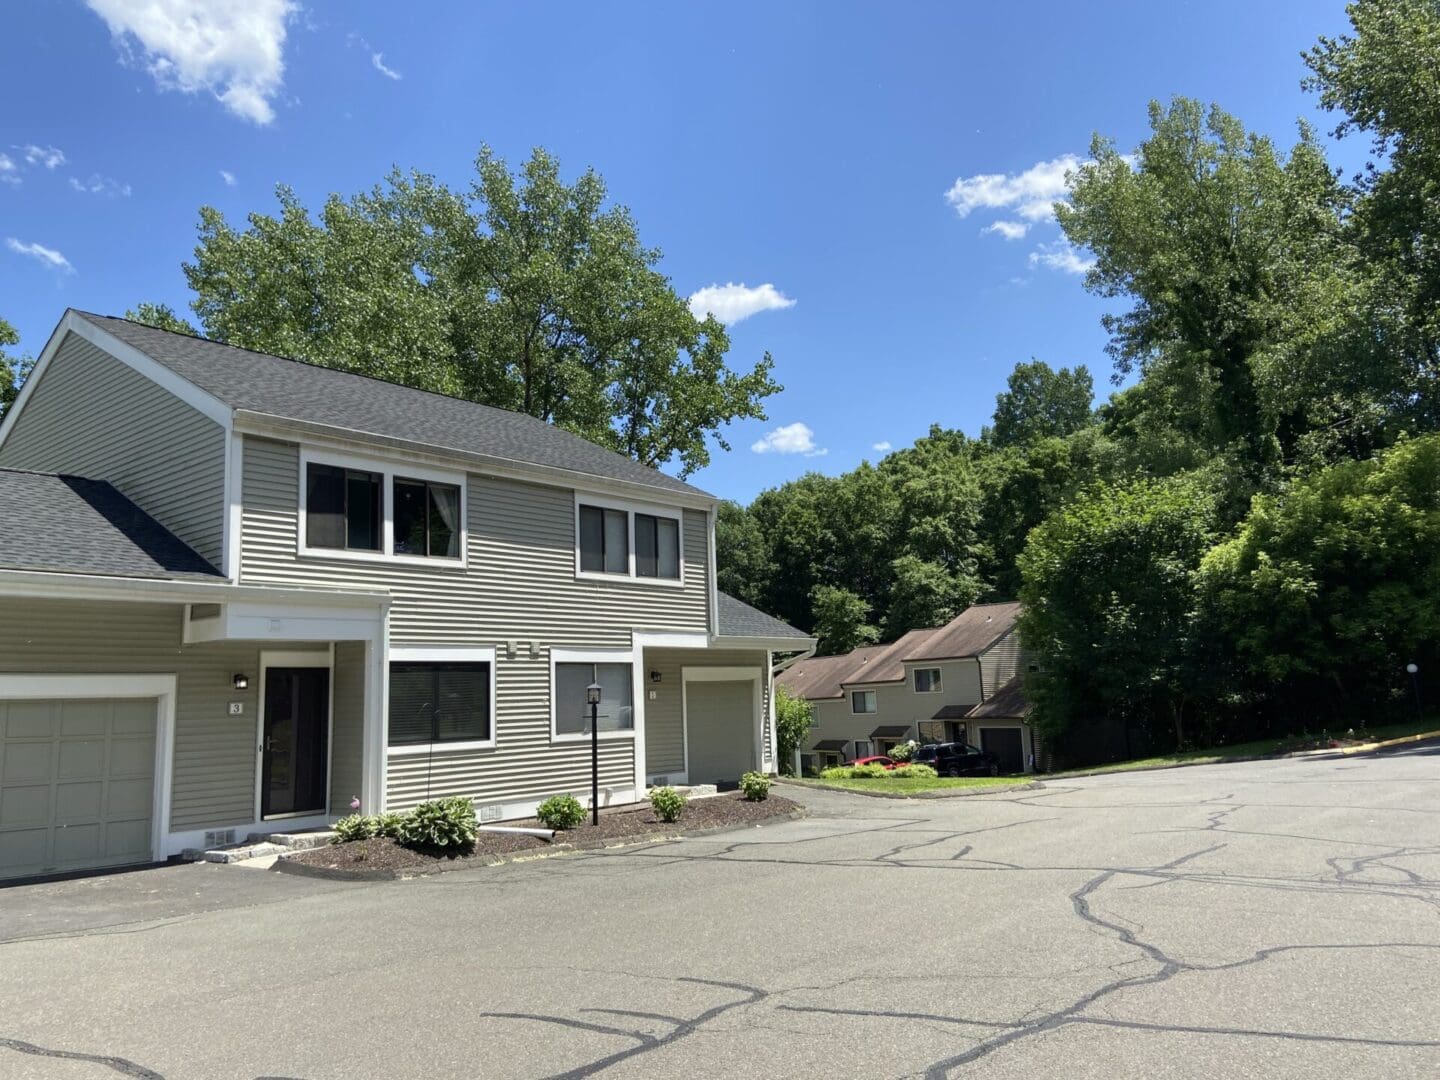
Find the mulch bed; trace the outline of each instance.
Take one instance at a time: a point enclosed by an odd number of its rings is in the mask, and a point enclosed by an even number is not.
[[[799,815],[799,804],[774,794],[764,801],[750,802],[739,792],[692,800],[677,823],[662,823],[648,803],[628,808],[602,810],[599,827],[586,823],[573,829],[557,832],[553,841],[527,835],[480,832],[473,852],[463,855],[434,855],[408,849],[385,837],[309,849],[277,861],[275,870],[323,877],[385,879],[439,871],[491,865],[517,858],[604,847],[619,843],[666,839],[689,834],[736,828]],[[536,819],[503,823],[508,826],[541,827]]]

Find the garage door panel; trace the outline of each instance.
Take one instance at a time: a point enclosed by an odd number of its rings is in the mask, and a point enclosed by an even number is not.
[[[50,741],[40,742],[8,742],[0,747],[0,784],[9,785],[37,781],[48,782],[52,773],[55,744]]]
[[[756,767],[754,760],[755,721],[754,684],[747,681],[697,681],[686,683],[686,732],[689,781],[695,784],[738,780],[743,773]]]
[[[127,738],[113,740],[110,745],[110,757],[108,773],[112,778],[119,776],[142,776],[149,777],[153,771],[155,747],[153,738]]]
[[[136,816],[149,816],[153,803],[153,783],[149,778],[110,781],[104,808],[106,817],[112,819],[117,817]]]
[[[56,775],[61,780],[80,779],[101,776],[105,770],[105,755],[106,743],[105,739],[83,740],[65,739],[59,743],[59,758],[56,768]]]
[[[56,702],[11,702],[7,704],[0,704],[0,713],[5,714],[0,729],[6,739],[27,738],[51,739],[58,734],[60,711]]]
[[[115,702],[112,730],[114,734],[155,735],[157,717],[155,703],[149,700],[123,700]]]
[[[70,737],[90,735],[102,736],[106,734],[114,703],[107,701],[82,701],[62,702],[61,713],[60,732],[62,736]]]
[[[143,862],[151,858],[158,703],[153,698],[34,701],[0,701],[0,879]]]
[[[6,828],[48,823],[52,815],[52,803],[53,787],[48,782],[42,785],[28,784],[12,785],[7,783],[0,792],[0,828]]]

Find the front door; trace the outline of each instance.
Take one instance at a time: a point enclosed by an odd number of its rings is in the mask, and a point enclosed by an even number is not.
[[[261,756],[261,817],[271,817],[325,813],[327,806],[329,672],[327,668],[268,667],[265,672]]]

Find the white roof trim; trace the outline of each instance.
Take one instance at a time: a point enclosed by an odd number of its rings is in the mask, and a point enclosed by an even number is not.
[[[391,595],[383,591],[333,590],[308,586],[291,588],[234,585],[218,576],[214,583],[205,581],[145,578],[7,569],[0,569],[0,596],[27,596],[41,598],[99,599],[138,602],[223,603],[238,601],[347,608],[364,607],[389,607]]]

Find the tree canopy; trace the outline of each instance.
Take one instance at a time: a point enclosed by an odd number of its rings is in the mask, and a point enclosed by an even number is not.
[[[591,169],[567,185],[553,156],[538,148],[516,174],[488,149],[481,149],[471,187],[457,192],[427,173],[392,171],[381,184],[347,199],[332,194],[314,217],[289,187],[278,188],[278,214],[252,213],[239,229],[213,207],[202,207],[195,259],[183,266],[203,332],[214,339],[530,413],[653,466],[674,465],[682,476],[709,463],[711,442],[728,449],[721,430],[736,418],[764,418],[763,400],[778,390],[768,353],[744,373],[725,366],[729,335],[715,317],[696,318],[659,269],[660,250],[643,244],[630,211],[608,202],[604,181]],[[143,305],[137,317],[171,327],[176,316],[162,305]]]
[[[0,318],[0,419],[2,419],[14,401],[34,362],[30,356],[12,356],[6,351],[8,347],[19,344],[20,338],[18,332],[6,319]]]

